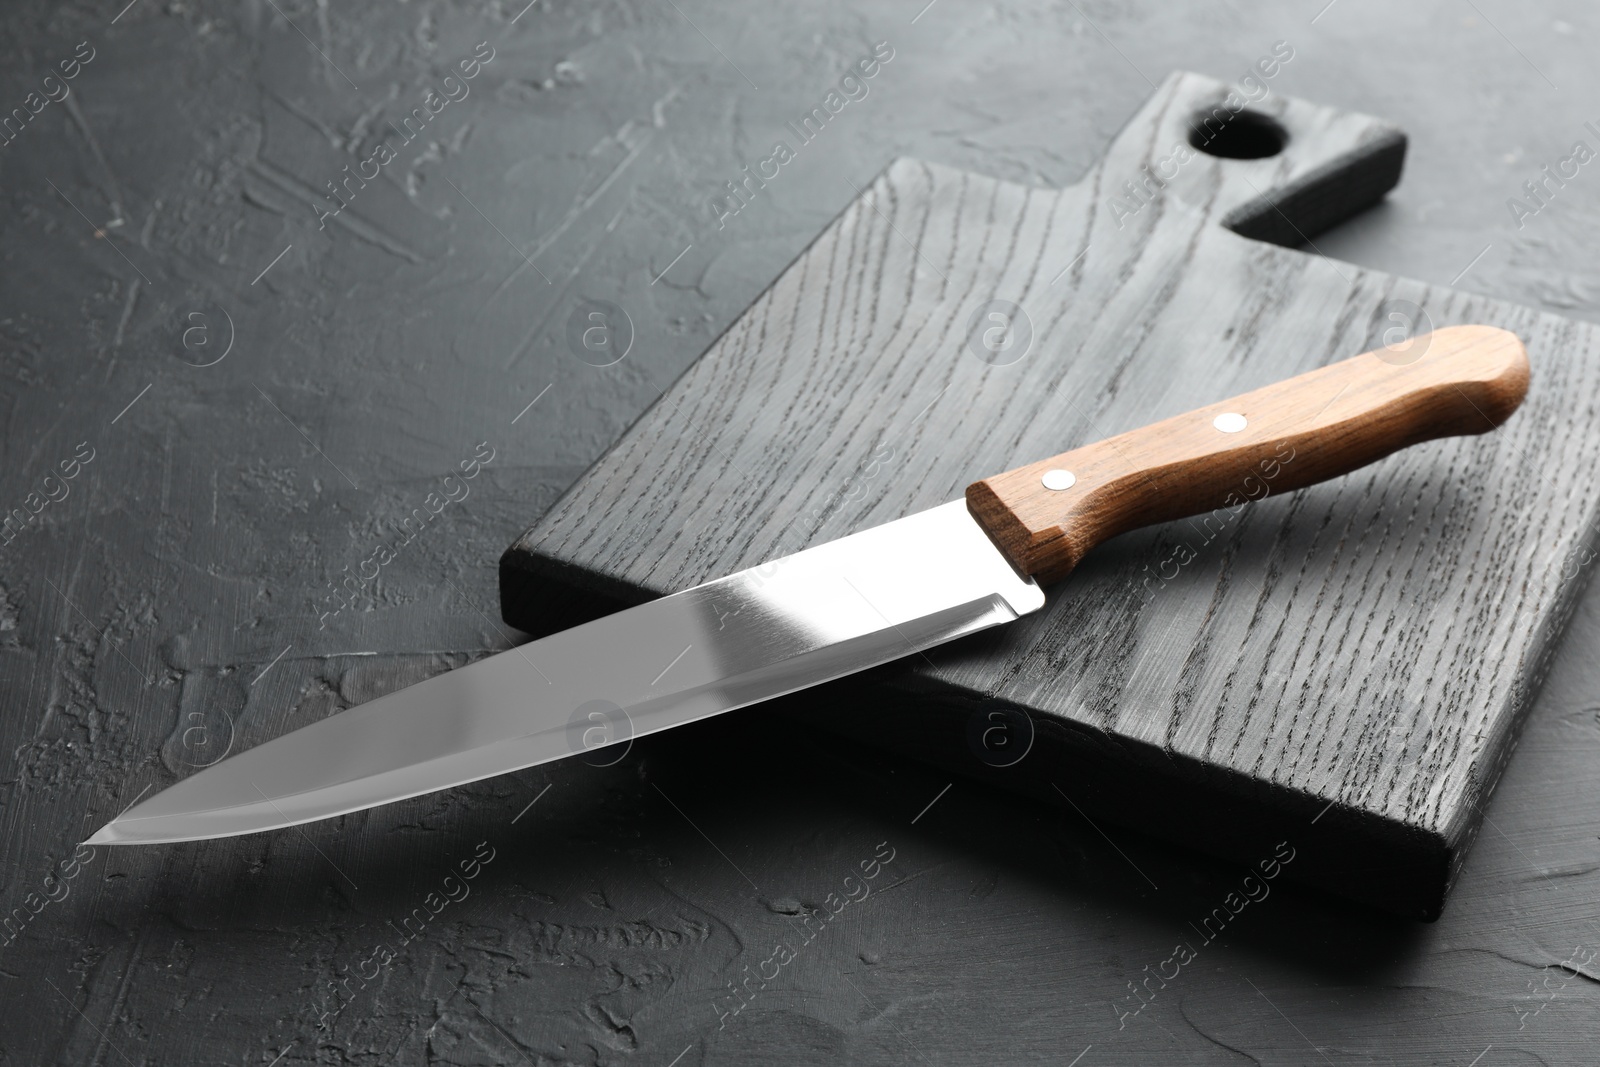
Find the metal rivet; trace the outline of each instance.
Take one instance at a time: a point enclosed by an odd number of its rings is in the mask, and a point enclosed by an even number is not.
[[[1213,420],[1213,424],[1216,429],[1225,433],[1236,433],[1246,429],[1247,421],[1243,415],[1236,413],[1229,412],[1220,414]]]
[[[1055,491],[1063,491],[1072,487],[1076,480],[1075,475],[1070,471],[1058,468],[1047,471],[1042,478],[1042,483],[1045,488]]]

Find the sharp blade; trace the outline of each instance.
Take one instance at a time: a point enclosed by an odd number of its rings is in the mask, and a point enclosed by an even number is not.
[[[847,675],[1013,619],[1043,606],[1044,594],[1033,581],[1019,576],[967,512],[964,501],[956,501],[614,614],[496,655],[329,717],[212,766],[125,811],[88,840],[90,844],[135,844],[219,838],[291,826],[400,800],[616,744]],[[626,754],[619,748],[589,757],[602,764]]]

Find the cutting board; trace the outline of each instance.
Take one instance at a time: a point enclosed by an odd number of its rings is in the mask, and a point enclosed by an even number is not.
[[[1380,346],[1417,344],[1427,328],[1477,322],[1511,329],[1526,342],[1534,377],[1524,408],[1496,433],[1418,445],[1342,479],[1293,493],[1266,493],[1225,521],[1194,519],[1125,535],[1096,549],[1035,616],[786,701],[785,713],[1047,802],[1065,819],[1135,829],[1252,865],[1293,849],[1285,875],[1401,914],[1436,918],[1473,838],[1594,554],[1600,450],[1600,332],[1594,326],[1320,257],[1314,236],[1378,201],[1399,179],[1407,140],[1393,124],[1273,93],[1234,116],[1227,83],[1176,72],[1148,100],[1079,183],[1067,189],[1036,188],[918,160],[896,159],[501,560],[504,619],[536,635],[960,497],[970,482]]]

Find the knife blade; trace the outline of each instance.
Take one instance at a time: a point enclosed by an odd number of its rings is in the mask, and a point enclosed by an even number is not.
[[[975,483],[958,500],[811,548],[513,648],[318,721],[212,765],[122,812],[86,841],[91,845],[147,844],[219,838],[292,826],[401,800],[586,752],[612,751],[643,736],[842,677],[1026,615],[1046,603],[1040,583],[1063,579],[1093,545],[1129,529],[1247,503],[1252,479],[1282,492],[1327,480],[1426,439],[1487,432],[1508,418],[1525,396],[1530,370],[1518,337],[1490,326],[1458,326],[1413,339],[1404,349],[1379,349]]]

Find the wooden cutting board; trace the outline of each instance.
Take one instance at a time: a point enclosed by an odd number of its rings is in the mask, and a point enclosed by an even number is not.
[[[1399,913],[1435,918],[1471,841],[1588,567],[1596,537],[1600,331],[1597,327],[1319,257],[1307,240],[1377,201],[1399,180],[1406,138],[1388,122],[1273,94],[1226,123],[1228,84],[1181,72],[1170,76],[1075,187],[1038,189],[912,159],[893,162],[501,560],[502,612],[508,624],[539,634],[960,497],[969,482],[1439,326],[1483,322],[1516,331],[1528,347],[1534,379],[1524,408],[1495,434],[1419,445],[1333,483],[1264,497],[1224,523],[1187,521],[1123,536],[1095,550],[1036,616],[787,701],[807,720],[1051,802],[1065,818],[1128,826],[1253,865],[1289,842],[1288,875]]]

